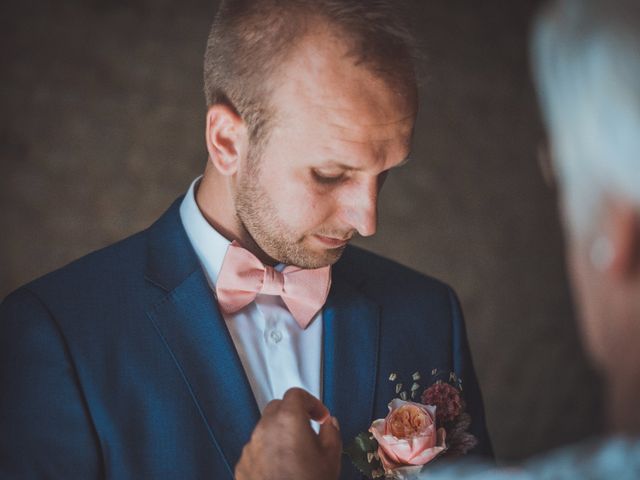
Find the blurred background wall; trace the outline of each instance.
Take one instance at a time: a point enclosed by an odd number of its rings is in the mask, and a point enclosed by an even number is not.
[[[356,243],[448,282],[457,290],[466,314],[472,351],[485,397],[489,425],[499,460],[514,460],[593,433],[601,429],[598,383],[586,364],[578,342],[563,264],[562,240],[557,219],[554,193],[546,187],[536,165],[536,145],[543,137],[528,70],[526,38],[537,0],[414,0],[410,8],[426,60],[413,162],[390,177],[382,194],[379,234]],[[206,157],[203,139],[205,106],[201,89],[201,60],[216,1],[197,0],[82,0],[53,1],[3,0],[0,12],[2,71],[0,138],[0,298],[21,284],[151,224],[203,169]]]

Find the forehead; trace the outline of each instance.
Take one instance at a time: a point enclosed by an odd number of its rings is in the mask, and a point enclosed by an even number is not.
[[[405,92],[395,89],[367,66],[357,65],[349,55],[344,41],[326,32],[317,32],[304,37],[274,78],[276,84],[272,98],[276,112],[276,124],[294,130],[307,130],[312,127],[317,136],[329,135],[334,141],[357,145],[381,146],[390,143],[409,143],[416,115],[416,104],[414,92]]]

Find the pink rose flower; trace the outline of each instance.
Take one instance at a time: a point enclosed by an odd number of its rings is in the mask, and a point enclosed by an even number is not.
[[[424,465],[432,460],[445,450],[445,428],[436,429],[436,407],[398,399],[394,399],[389,405],[389,415],[384,419],[374,420],[369,430],[379,444],[378,453],[386,473],[396,472],[399,468],[407,473],[419,471]]]

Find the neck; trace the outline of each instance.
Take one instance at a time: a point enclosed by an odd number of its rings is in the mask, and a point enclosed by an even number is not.
[[[637,345],[640,340],[640,277],[636,275],[615,278],[606,293],[608,302],[602,304],[602,310],[606,312],[606,329],[601,332],[605,353],[600,360],[605,375],[607,416],[611,433],[626,435],[640,435],[640,350]]]
[[[610,378],[607,390],[607,403],[609,428],[612,434],[635,435],[640,435],[640,376],[638,373],[637,364],[634,363],[634,367],[620,367],[623,369]]]
[[[277,262],[264,253],[244,227],[235,211],[233,195],[230,178],[218,174],[208,160],[204,174],[195,192],[195,199],[198,207],[207,222],[229,241],[236,241],[252,253],[265,264],[274,266]]]

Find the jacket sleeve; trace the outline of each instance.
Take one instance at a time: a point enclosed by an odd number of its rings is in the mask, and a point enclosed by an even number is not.
[[[462,381],[463,394],[467,407],[467,411],[471,417],[471,425],[469,430],[478,440],[478,445],[468,454],[480,455],[492,460],[494,456],[486,424],[482,397],[474,369],[468,342],[464,320],[459,302],[453,290],[449,289],[449,296],[452,314],[453,336],[453,358],[454,372]]]
[[[102,462],[97,438],[64,337],[55,320],[35,294],[24,288],[13,293],[0,304],[0,478],[38,479],[42,478],[61,479],[102,479]]]

